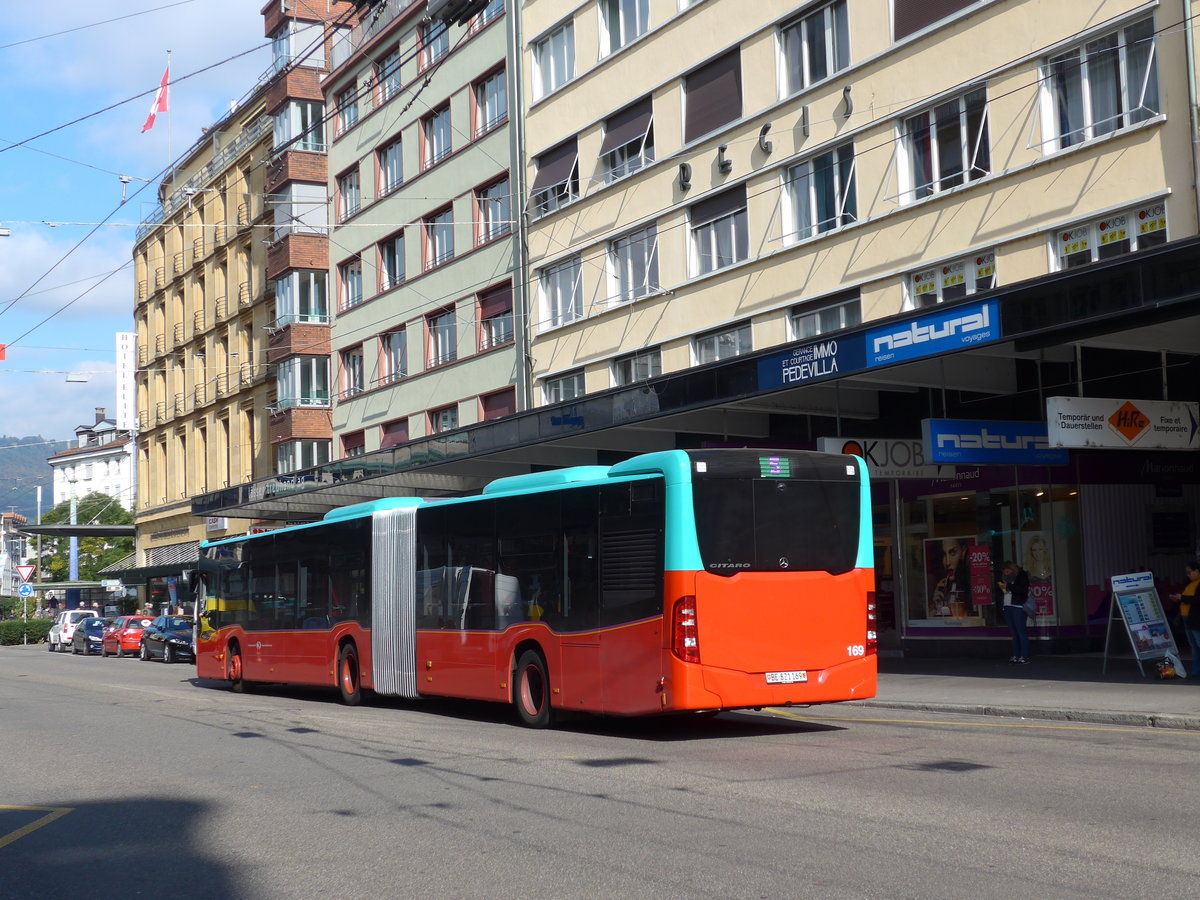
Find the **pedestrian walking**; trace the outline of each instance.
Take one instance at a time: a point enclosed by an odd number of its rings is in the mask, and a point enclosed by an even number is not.
[[[1180,603],[1180,615],[1191,651],[1190,675],[1194,678],[1200,677],[1200,566],[1196,563],[1187,563],[1184,568],[1188,582],[1179,593],[1171,594],[1169,598]]]
[[[1030,655],[1027,618],[1031,613],[1029,606],[1029,575],[1017,564],[1010,560],[1004,562],[1002,568],[1002,578],[997,585],[1003,593],[1003,614],[1012,636],[1012,656],[1007,661],[1011,664],[1028,664]]]

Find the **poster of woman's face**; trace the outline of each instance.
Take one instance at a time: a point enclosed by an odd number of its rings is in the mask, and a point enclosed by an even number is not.
[[[1031,580],[1049,580],[1051,575],[1051,563],[1049,543],[1042,533],[1034,533],[1023,536],[1024,549],[1023,560],[1023,566]]]
[[[931,617],[961,616],[965,614],[965,604],[969,604],[970,586],[968,559],[968,548],[974,536],[929,539],[924,542],[928,606],[927,615]],[[964,604],[961,608],[957,604]]]

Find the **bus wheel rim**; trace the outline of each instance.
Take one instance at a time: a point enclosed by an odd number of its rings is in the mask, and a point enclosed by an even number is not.
[[[545,702],[544,680],[540,668],[532,665],[527,667],[522,674],[520,690],[521,703],[530,715],[537,715],[541,710]]]

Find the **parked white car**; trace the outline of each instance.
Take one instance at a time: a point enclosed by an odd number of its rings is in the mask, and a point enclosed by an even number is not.
[[[96,615],[96,610],[90,609],[74,609],[60,612],[51,626],[48,637],[48,650],[52,652],[59,650],[66,653],[70,648],[75,629],[79,623],[85,619]]]

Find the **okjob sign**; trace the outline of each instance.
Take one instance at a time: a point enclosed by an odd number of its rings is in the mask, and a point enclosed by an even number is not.
[[[999,303],[996,298],[937,311],[908,321],[874,329],[866,333],[866,365],[870,367],[920,358],[939,353],[997,341],[1000,337]]]
[[[792,386],[824,380],[864,368],[863,338],[860,333],[805,344],[761,359],[758,364],[758,385],[760,390]]]
[[[953,467],[928,464],[923,443],[919,438],[910,440],[838,437],[818,438],[817,449],[822,452],[849,454],[862,457],[866,463],[870,477],[888,479],[910,478],[927,479],[951,477],[954,473]]]
[[[1019,464],[1036,465],[1065,465],[1069,458],[1066,450],[1051,448],[1048,442],[1046,424],[1041,422],[1014,422],[1010,421],[927,419],[922,421],[923,434],[928,460],[935,463]]]
[[[1067,397],[1050,397],[1046,402],[1049,441],[1053,447],[1103,448],[1155,450],[1200,449],[1200,404],[1189,402]]]

